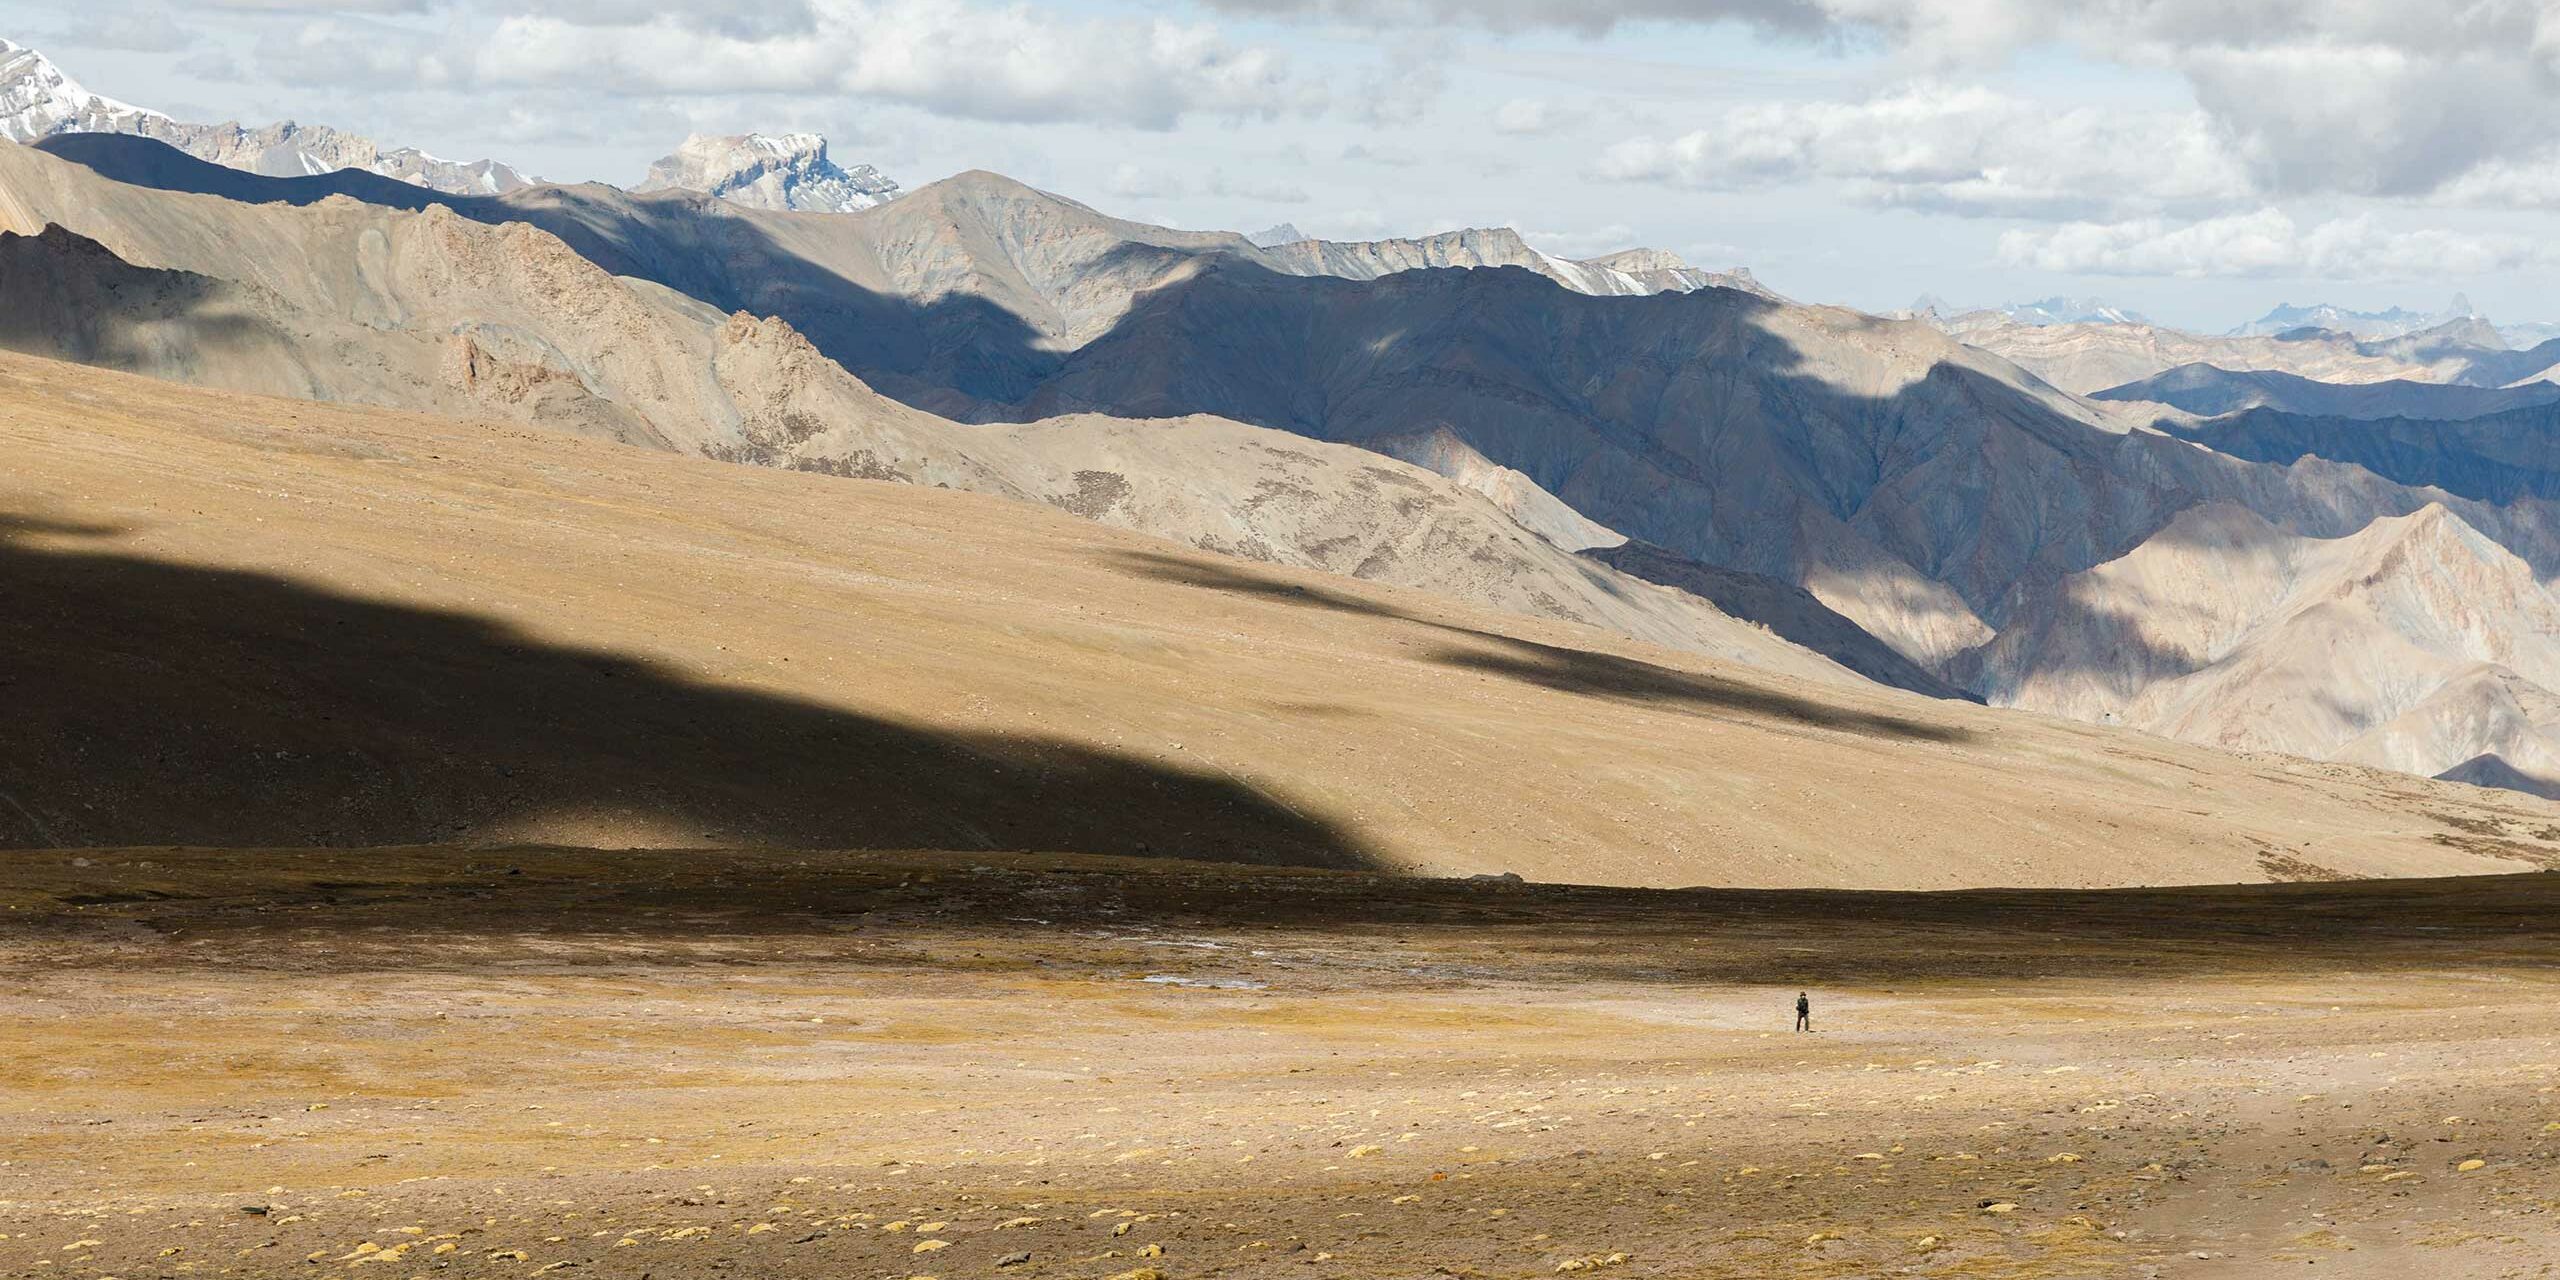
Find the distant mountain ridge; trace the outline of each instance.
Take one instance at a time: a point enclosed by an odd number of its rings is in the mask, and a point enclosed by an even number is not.
[[[1947,326],[1960,340],[2006,358],[2065,390],[2084,396],[2151,378],[2184,365],[2208,365],[2231,372],[2276,371],[2328,382],[2353,384],[2400,380],[2491,387],[2560,376],[2560,342],[2517,351],[2485,319],[2463,318],[2385,338],[2363,339],[2338,331],[2309,328],[2262,336],[2215,336],[2150,325],[2106,323],[2022,324],[1980,312],[1980,323]]]
[[[1775,298],[1745,267],[1722,272],[1697,269],[1667,250],[1636,248],[1584,260],[1565,259],[1534,248],[1511,227],[1471,228],[1418,237],[1365,241],[1330,241],[1308,238],[1285,223],[1248,239],[1284,267],[1298,273],[1366,280],[1401,271],[1446,267],[1474,268],[1512,266],[1528,269],[1576,292],[1596,296],[1638,296],[1712,288],[1728,288]],[[1284,234],[1296,237],[1264,244],[1264,239]]]
[[[160,112],[116,101],[85,89],[37,51],[0,38],[0,136],[26,144],[67,133],[111,133],[149,137],[216,164],[274,177],[309,176],[345,169],[362,170],[453,194],[499,195],[536,185],[539,181],[494,160],[449,161],[414,148],[383,149],[371,139],[323,126],[307,126],[288,121],[255,129],[235,122],[209,125],[180,122]]]
[[[2258,319],[2231,329],[2226,337],[2270,336],[2307,328],[2343,333],[2362,339],[2389,338],[2438,327],[2455,321],[2484,318],[2465,296],[2457,293],[2444,311],[2422,312],[2396,306],[2380,311],[2359,311],[2324,303],[2301,306],[2282,303]]]
[[[2015,303],[1957,311],[1937,295],[1923,294],[1906,313],[1909,317],[1927,320],[1948,331],[1960,334],[1964,329],[1999,322],[2035,326],[2069,324],[2125,324],[2146,325],[2152,322],[2140,313],[2097,298],[2050,297],[2033,302]]]
[[[2276,370],[2226,370],[2207,364],[2180,365],[2152,377],[2091,393],[2093,399],[2161,404],[2208,418],[2262,407],[2292,413],[2367,420],[2389,418],[2452,420],[2474,418],[2514,408],[2560,400],[2560,382],[2534,381],[2508,387],[2486,387],[2396,379],[2356,384],[2328,382]]]

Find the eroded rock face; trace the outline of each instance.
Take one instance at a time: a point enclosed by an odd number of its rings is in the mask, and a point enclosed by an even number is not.
[[[2220,746],[2347,760],[2428,775],[2487,778],[2486,756],[2543,790],[2560,781],[2560,605],[2527,564],[2441,505],[2375,521],[2342,538],[2310,538],[2285,532],[2233,503],[2210,503],[2187,510],[2132,552],[2031,593],[1982,655],[1974,683],[1996,703],[2132,727]]]
[[[752,133],[741,135],[692,135],[676,152],[655,162],[636,191],[679,189],[699,191],[746,206],[772,210],[844,213],[873,207],[898,195],[900,185],[866,163],[843,169],[830,159],[826,139],[811,133],[768,135]]]

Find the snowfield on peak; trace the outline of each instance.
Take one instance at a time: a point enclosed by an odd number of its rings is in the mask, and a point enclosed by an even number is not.
[[[673,153],[655,162],[635,192],[676,189],[699,191],[749,207],[781,211],[848,213],[874,207],[898,195],[901,185],[866,163],[844,169],[829,157],[827,140],[815,133],[798,132],[784,134],[692,135]]]

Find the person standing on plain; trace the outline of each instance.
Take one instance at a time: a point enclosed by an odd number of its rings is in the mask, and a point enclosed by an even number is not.
[[[1795,1019],[1794,1030],[1798,1032],[1810,1032],[1810,1007],[1808,995],[1801,991],[1795,1004]]]

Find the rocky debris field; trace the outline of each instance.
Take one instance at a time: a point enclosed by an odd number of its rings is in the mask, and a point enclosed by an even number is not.
[[[1191,1277],[2534,1275],[2559,1250],[2560,1006],[2551,997],[2559,876],[2094,892],[1867,893],[1613,890],[1078,857],[477,847],[269,852],[150,849],[11,852],[0,876],[0,1270],[18,1276]],[[1815,1033],[1788,1031],[1796,991],[1811,992]]]

